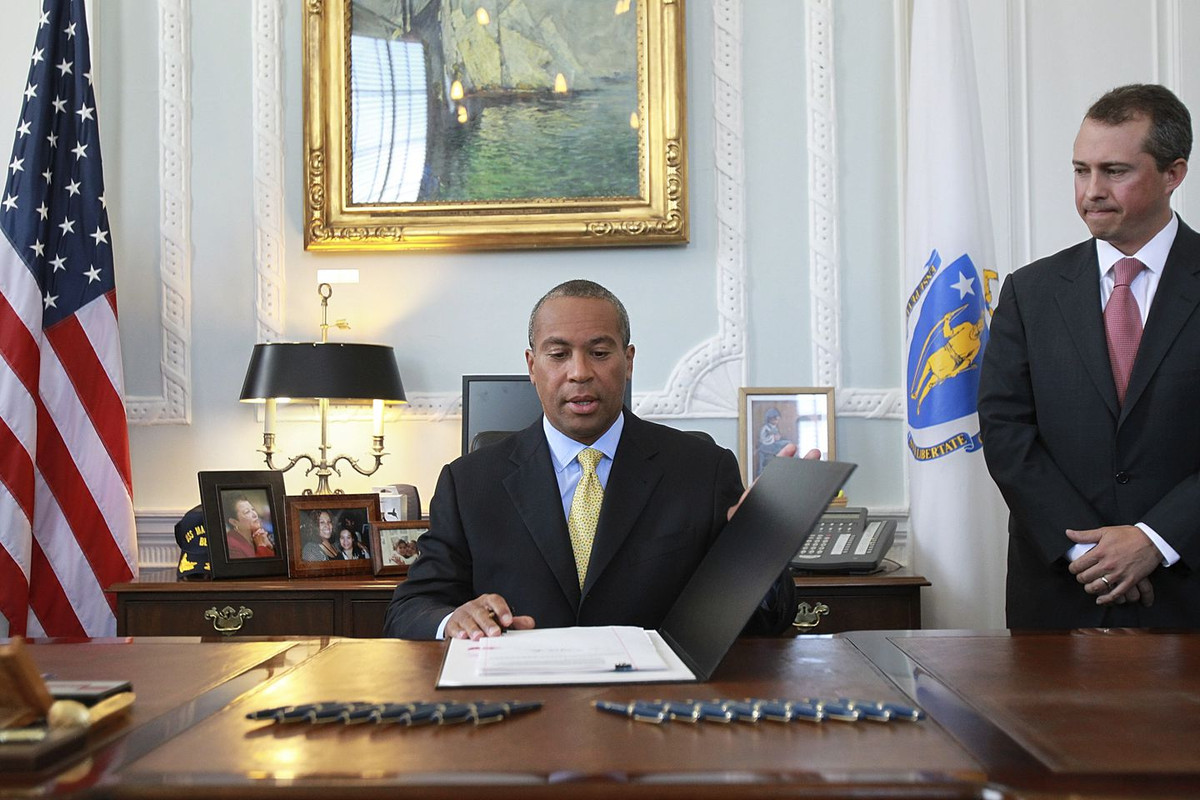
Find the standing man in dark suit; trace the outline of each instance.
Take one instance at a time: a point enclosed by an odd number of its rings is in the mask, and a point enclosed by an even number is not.
[[[692,435],[639,419],[621,405],[635,360],[628,316],[618,298],[596,283],[576,279],[554,288],[536,304],[530,317],[527,367],[543,408],[543,418],[525,430],[454,461],[442,470],[430,510],[432,527],[420,540],[420,554],[393,596],[385,623],[385,635],[405,638],[473,638],[498,635],[505,629],[617,624],[656,629],[738,504],[743,485],[733,453]],[[764,600],[750,624],[755,632],[780,632],[794,617],[794,584],[785,573]]]
[[[1200,399],[1200,238],[1170,210],[1170,197],[1186,176],[1192,140],[1190,113],[1171,92],[1158,85],[1129,85],[1109,91],[1088,110],[1074,144],[1075,205],[1094,238],[1018,270],[1005,281],[992,323],[981,374],[978,408],[987,464],[1010,508],[1007,619],[1011,628],[1061,628],[1103,626],[1200,627],[1200,429],[1195,410]]]

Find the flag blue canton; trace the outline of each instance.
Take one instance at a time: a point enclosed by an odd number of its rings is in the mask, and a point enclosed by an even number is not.
[[[74,0],[68,4],[51,4],[41,15],[25,95],[0,208],[0,226],[33,275],[40,290],[43,307],[43,328],[48,328],[114,288],[112,245],[105,202],[95,97],[91,79],[90,55],[86,40],[82,4]]]
[[[954,420],[975,413],[978,386],[978,372],[988,337],[985,294],[978,271],[968,255],[964,253],[936,276],[925,291],[918,318],[912,332],[908,357],[908,417],[911,428],[925,428]],[[926,266],[936,269],[941,265],[941,256],[934,250]]]

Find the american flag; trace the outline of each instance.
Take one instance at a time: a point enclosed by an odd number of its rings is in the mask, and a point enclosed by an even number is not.
[[[97,117],[83,0],[46,0],[40,20],[0,209],[0,461],[0,607],[12,635],[102,636],[115,634],[115,601],[104,590],[115,582],[132,580],[137,570],[128,440],[116,306],[112,245],[104,196]]]

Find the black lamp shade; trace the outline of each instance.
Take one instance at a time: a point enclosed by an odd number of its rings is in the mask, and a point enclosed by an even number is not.
[[[406,397],[392,347],[382,345],[335,343],[261,343],[254,347],[240,396],[241,400],[261,400],[270,398],[361,400],[381,400],[405,403]]]

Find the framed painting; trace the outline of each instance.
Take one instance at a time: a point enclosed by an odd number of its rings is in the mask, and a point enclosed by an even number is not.
[[[291,577],[312,577],[334,575],[372,574],[372,560],[368,522],[380,517],[380,497],[377,493],[356,494],[303,495],[289,497],[287,503],[291,540],[289,544]]]
[[[429,520],[391,521],[372,520],[369,524],[373,571],[376,576],[406,576],[409,567],[419,554],[418,540],[429,528]]]
[[[822,460],[836,460],[834,422],[835,416],[834,391],[832,387],[788,388],[744,387],[739,390],[739,458],[747,485],[754,481],[771,458],[789,444],[797,445],[797,458],[813,449],[820,449]]]
[[[304,47],[305,249],[495,249],[670,244],[688,241],[688,202],[684,4],[675,0],[327,0],[305,4]]]
[[[197,473],[210,556],[212,578],[286,576],[288,572],[288,530],[285,509],[286,497],[282,473],[274,470],[252,471],[204,471]]]

